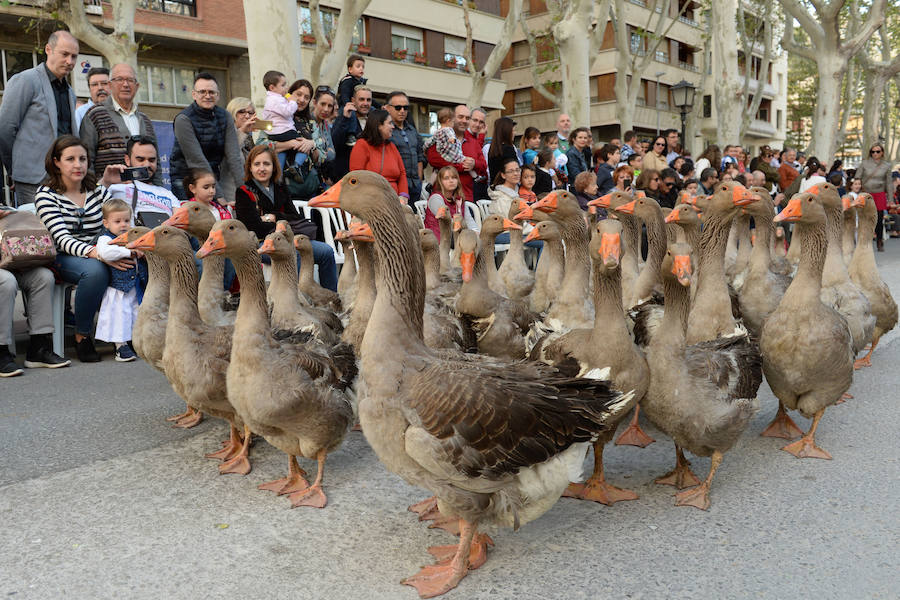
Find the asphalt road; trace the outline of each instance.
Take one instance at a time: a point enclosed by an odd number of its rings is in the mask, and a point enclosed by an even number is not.
[[[261,440],[252,450],[253,470],[248,476],[218,475],[215,461],[202,458],[227,435],[223,423],[208,420],[190,431],[171,429],[163,417],[184,409],[163,376],[142,363],[118,364],[107,355],[103,362],[55,371],[28,370],[24,376],[0,382],[0,596],[19,599],[146,598],[186,599],[240,597],[415,599],[417,593],[398,582],[432,560],[425,547],[453,543],[448,533],[427,529],[405,507],[428,496],[385,470],[357,431],[328,460],[325,484],[330,504],[325,509],[289,508],[288,499],[255,489],[258,484],[285,475],[286,458]],[[799,460],[779,449],[785,442],[758,436],[775,412],[776,402],[765,383],[760,391],[762,409],[739,444],[727,454],[713,486],[710,511],[673,506],[672,489],[652,482],[673,466],[673,443],[647,426],[657,442],[647,448],[613,447],[606,452],[607,477],[615,484],[635,490],[641,499],[609,506],[564,499],[540,519],[517,531],[497,530],[488,562],[444,597],[451,599],[726,598],[900,598],[900,548],[897,377],[900,349],[896,331],[884,338],[874,355],[874,367],[858,372],[852,388],[855,399],[826,411],[816,441],[835,456],[833,461]],[[889,240],[887,253],[878,256],[883,275],[900,298],[900,242]],[[704,476],[710,461],[694,458],[695,472]],[[302,466],[314,474],[315,464],[304,460]],[[808,421],[794,417],[804,430]]]

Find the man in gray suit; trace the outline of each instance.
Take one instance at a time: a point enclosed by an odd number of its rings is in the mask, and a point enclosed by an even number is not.
[[[140,83],[133,68],[127,64],[121,63],[113,66],[110,72],[110,94],[108,98],[88,110],[81,124],[79,135],[87,147],[89,156],[89,166],[96,173],[103,173],[106,166],[114,164],[123,164],[126,154],[128,139],[134,137],[150,138],[156,143],[155,133],[151,121],[148,116],[138,110],[136,98]],[[162,185],[161,173],[156,172],[152,184]]]
[[[47,153],[56,138],[62,135],[77,133],[73,131],[76,96],[67,82],[67,77],[74,67],[79,51],[78,41],[67,31],[56,31],[49,36],[45,49],[46,62],[13,76],[8,82],[0,109],[0,159],[14,183],[17,205],[31,203],[37,188],[46,176],[44,166]]]

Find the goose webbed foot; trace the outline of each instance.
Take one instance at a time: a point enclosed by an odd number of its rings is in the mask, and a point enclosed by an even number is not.
[[[409,506],[408,510],[419,515],[419,521],[435,519],[441,515],[437,507],[437,500],[435,496],[433,496],[424,500]]]
[[[831,460],[832,456],[826,451],[815,445],[815,432],[822,417],[826,409],[823,408],[815,414],[810,429],[801,439],[782,448],[783,450],[792,454],[798,458],[815,458]]]
[[[698,485],[700,481],[693,473],[690,468],[691,463],[684,457],[683,452],[680,447],[676,446],[676,467],[665,475],[655,480],[655,483],[663,485],[670,485],[674,486],[678,489],[682,489]]]
[[[232,474],[247,475],[251,470],[251,465],[248,458],[251,435],[249,428],[245,424],[244,429],[243,441],[237,452],[230,458],[218,467],[220,474]]]
[[[187,406],[185,412],[167,417],[165,420],[171,422],[180,420],[192,415],[197,411],[189,406]]]
[[[675,506],[691,506],[703,510],[708,510],[710,505],[709,492],[713,477],[721,463],[723,457],[722,453],[718,451],[714,451],[711,458],[711,464],[709,473],[706,479],[700,484],[694,488],[682,491],[675,495],[676,500]]]
[[[461,534],[460,539],[456,552],[453,557],[437,564],[426,566],[416,574],[403,580],[402,584],[415,587],[421,598],[430,598],[444,594],[457,586],[471,567],[469,560],[473,544],[473,538],[475,531],[475,526],[465,521],[459,520]],[[481,560],[479,566],[485,561]]]
[[[471,571],[477,569],[485,563],[487,558],[487,548],[495,546],[492,538],[486,534],[475,534],[471,543],[468,563],[468,567]],[[436,564],[446,564],[450,562],[458,550],[458,545],[452,545],[434,546],[426,549],[436,560]]]
[[[836,401],[835,404],[841,404],[845,402],[847,400],[854,399],[853,395],[847,392],[844,392],[841,397],[841,398]]]
[[[619,436],[614,443],[617,445],[629,445],[641,447],[645,447],[653,443],[655,440],[645,433],[640,426],[639,421],[639,415],[640,409],[639,405],[635,405],[633,417],[629,425]]]
[[[303,491],[309,488],[309,482],[304,478],[308,475],[298,464],[295,456],[291,455],[289,458],[289,476],[259,485],[257,489],[276,492],[277,495],[291,494]]]
[[[449,517],[442,515],[438,510],[437,516],[432,519],[432,523],[427,527],[430,529],[441,529],[455,535],[460,535],[459,523],[459,519],[454,517]]]
[[[173,424],[173,427],[180,428],[191,428],[199,424],[203,419],[203,413],[191,408],[188,412],[182,415],[176,415],[177,418]],[[171,417],[166,420],[171,420]]]
[[[222,442],[222,449],[216,452],[206,454],[205,457],[224,461],[227,461],[239,452],[243,441],[240,436],[239,432],[232,423],[230,427],[229,439]]]
[[[603,465],[603,449],[604,445],[601,440],[593,444],[594,452],[594,470],[591,476],[583,483],[570,483],[562,496],[592,501],[610,505],[620,501],[634,500],[638,499],[638,495],[634,492],[616,487],[606,482]]]
[[[319,451],[317,456],[318,466],[318,470],[316,478],[313,484],[306,489],[292,493],[288,497],[291,501],[291,507],[305,506],[317,508],[324,508],[327,504],[327,499],[322,488],[322,482],[324,471],[324,465],[327,454],[324,449]]]
[[[773,420],[760,435],[767,437],[776,437],[786,439],[793,439],[802,435],[802,431],[789,416],[785,410],[783,404],[779,403],[779,407]]]

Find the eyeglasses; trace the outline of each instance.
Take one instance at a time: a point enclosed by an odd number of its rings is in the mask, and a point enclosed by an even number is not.
[[[870,151],[870,155],[875,154],[882,154],[883,152],[883,150],[878,149],[874,149]]]
[[[193,92],[202,97],[206,96],[213,97],[217,97],[220,93],[216,90],[193,90]]]
[[[89,83],[89,87],[91,87],[91,88],[104,86],[109,84],[109,80],[105,81],[98,81]]]
[[[665,142],[657,142],[653,144],[655,145],[653,146],[665,146]]]
[[[117,83],[127,83],[133,85],[137,84],[138,80],[136,78],[126,77],[117,77],[110,79],[110,82]]]
[[[514,168],[516,169],[509,170],[505,170],[504,173],[507,174],[514,174],[521,173],[521,169],[519,168]]]
[[[237,111],[236,110],[237,114],[242,114],[250,116],[257,114],[255,110],[247,109],[241,109]]]
[[[659,182],[661,180],[657,177],[655,177],[650,180],[653,181]]]
[[[410,105],[392,105],[388,104],[387,106],[396,110],[401,111],[408,111],[410,107]]]

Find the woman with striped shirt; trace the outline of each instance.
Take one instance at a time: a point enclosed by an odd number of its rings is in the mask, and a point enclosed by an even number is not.
[[[74,308],[76,324],[76,349],[79,360],[83,362],[98,362],[100,358],[93,345],[92,336],[94,319],[109,281],[108,267],[125,270],[134,266],[132,258],[105,263],[100,259],[94,241],[102,229],[102,204],[111,197],[105,186],[120,182],[120,174],[125,165],[111,165],[106,167],[101,185],[97,185],[97,178],[88,168],[87,149],[78,137],[64,134],[55,141],[45,159],[47,178],[34,195],[37,213],[52,235],[57,248],[57,266],[62,280],[77,285]]]

